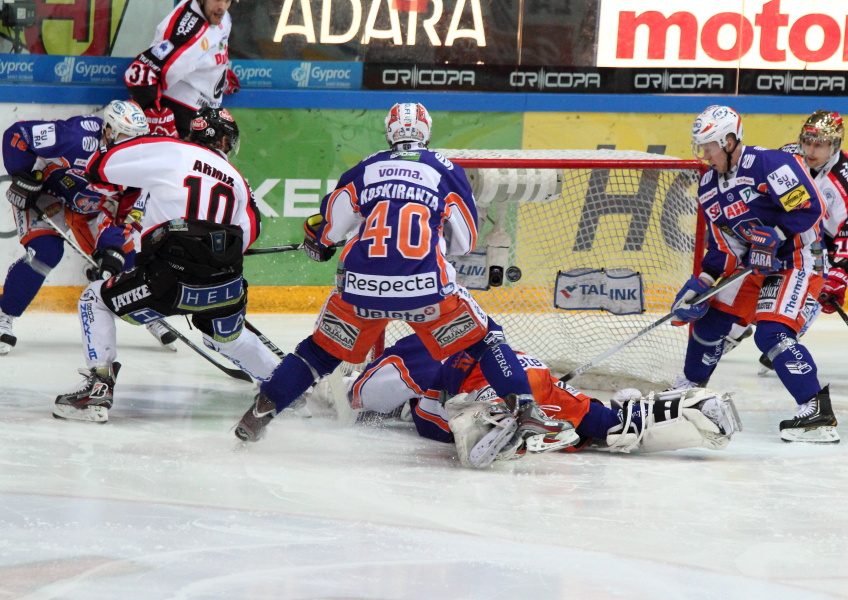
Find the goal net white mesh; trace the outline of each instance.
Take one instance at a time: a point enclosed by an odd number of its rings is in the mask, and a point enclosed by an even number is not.
[[[558,376],[569,372],[622,342],[669,312],[675,294],[694,271],[696,251],[698,162],[635,151],[500,151],[438,150],[465,169],[474,191],[479,213],[480,236],[475,256],[465,259],[449,257],[457,267],[459,281],[469,288],[479,303],[505,329],[510,345],[547,363]],[[688,329],[666,324],[639,338],[575,380],[578,385],[593,389],[613,389],[628,386],[654,390],[681,374]],[[392,324],[385,337],[387,346],[409,331],[404,324]],[[488,285],[491,267],[503,267],[503,285]]]

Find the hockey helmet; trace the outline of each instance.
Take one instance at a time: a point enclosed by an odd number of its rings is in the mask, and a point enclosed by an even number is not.
[[[201,107],[197,112],[190,125],[190,130],[187,140],[212,149],[219,149],[219,143],[226,135],[229,139],[229,146],[221,149],[227,154],[237,155],[239,147],[239,129],[233,116],[224,108]]]
[[[103,123],[104,132],[106,125],[111,126],[111,136],[106,140],[113,143],[119,134],[123,134],[132,137],[149,134],[149,126],[144,113],[138,104],[132,101],[114,100],[108,104],[104,110]]]
[[[799,137],[799,145],[803,152],[803,143],[813,141],[830,142],[832,147],[832,155],[839,151],[844,137],[844,130],[843,119],[839,113],[822,110],[817,110],[807,119],[802,127]]]
[[[695,120],[692,129],[692,144],[693,154],[700,160],[704,158],[703,146],[711,142],[717,142],[720,148],[726,152],[727,136],[733,134],[738,143],[743,137],[743,130],[740,116],[737,111],[727,106],[713,105],[704,110]]]
[[[432,121],[428,112],[423,105],[416,103],[398,103],[392,107],[385,120],[386,138],[390,146],[404,142],[417,142],[425,145],[429,143],[431,135]]]

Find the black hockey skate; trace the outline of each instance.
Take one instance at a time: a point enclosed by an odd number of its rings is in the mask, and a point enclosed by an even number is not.
[[[786,442],[831,443],[839,443],[840,437],[836,430],[837,420],[832,409],[828,385],[805,403],[800,405],[793,419],[785,420],[780,423],[780,431],[781,439]]]
[[[260,393],[256,397],[253,405],[249,408],[235,428],[235,436],[239,439],[245,442],[258,442],[264,435],[266,426],[276,415],[276,406],[274,402],[266,396]]]
[[[516,436],[525,440],[527,451],[534,453],[555,451],[563,449],[578,443],[580,439],[570,422],[549,419],[534,400],[521,402],[521,398],[514,399],[512,393],[505,403],[509,406],[516,402],[518,403],[517,414],[517,427]]]
[[[102,423],[108,422],[108,410],[112,407],[115,382],[121,363],[115,362],[109,365],[78,370],[85,378],[81,385],[74,392],[57,396],[54,406],[53,414],[54,418]]]

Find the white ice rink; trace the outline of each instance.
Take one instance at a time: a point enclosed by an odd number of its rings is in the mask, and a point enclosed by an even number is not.
[[[0,364],[0,598],[96,600],[175,599],[504,599],[733,599],[802,600],[848,598],[848,442],[830,446],[788,445],[778,439],[778,422],[793,414],[794,404],[775,377],[757,378],[757,352],[751,340],[722,360],[710,387],[733,392],[745,427],[724,452],[695,450],[640,456],[590,452],[531,456],[478,472],[460,468],[452,447],[421,439],[406,425],[343,428],[329,416],[275,419],[264,441],[236,453],[232,430],[255,394],[251,385],[228,378],[183,346],[176,355],[160,349],[143,329],[119,325],[119,359],[123,364],[108,425],[58,421],[50,416],[54,397],[77,386],[83,364],[75,314],[28,313],[14,323],[19,345]],[[804,340],[816,356],[822,380],[830,383],[843,438],[848,438],[848,328],[837,318],[823,318]],[[251,316],[251,321],[287,352],[311,329],[312,316]],[[186,333],[185,321],[172,321]]]

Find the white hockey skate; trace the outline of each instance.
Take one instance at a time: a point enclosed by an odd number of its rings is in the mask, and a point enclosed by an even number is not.
[[[16,344],[17,340],[13,333],[12,326],[13,317],[0,310],[0,355],[8,354]]]

